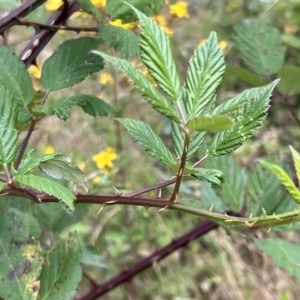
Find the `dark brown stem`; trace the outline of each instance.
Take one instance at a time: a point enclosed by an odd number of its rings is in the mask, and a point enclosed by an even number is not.
[[[23,157],[25,152],[30,138],[34,130],[35,126],[37,122],[37,119],[35,118],[34,117],[31,121],[31,123],[26,136],[20,149],[19,154],[14,166],[16,170],[18,169]]]
[[[211,221],[201,221],[197,226],[187,233],[183,235],[179,238],[173,241],[166,246],[153,252],[152,254],[126,270],[123,271],[119,274],[113,278],[102,284],[99,284],[95,287],[86,295],[80,298],[77,298],[77,300],[93,300],[105,294],[114,289],[118,286],[124,283],[129,281],[138,274],[151,267],[161,260],[168,256],[180,248],[185,247],[192,241],[214,229],[218,227],[219,225]]]
[[[26,16],[27,15],[46,2],[48,0],[28,0],[20,6],[14,10],[12,11],[6,16],[0,20],[0,34],[2,34],[11,27],[18,23],[17,18],[21,18]]]
[[[140,195],[141,195],[150,191],[162,188],[163,187],[173,184],[176,180],[176,178],[173,179],[164,181],[164,182],[142,189],[135,192],[130,193],[125,196],[130,197],[134,197]]]
[[[98,32],[98,28],[96,27],[77,27],[73,26],[57,25],[52,25],[41,23],[29,21],[26,19],[17,18],[18,23],[16,24],[18,25],[27,26],[31,26],[35,28],[41,28],[50,30],[55,31],[62,30],[69,31],[82,32],[80,31],[89,32]]]

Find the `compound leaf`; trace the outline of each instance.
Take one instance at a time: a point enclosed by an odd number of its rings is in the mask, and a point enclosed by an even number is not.
[[[87,191],[88,189],[84,180],[83,174],[81,170],[71,164],[71,160],[69,157],[62,155],[56,155],[56,156],[49,160],[40,163],[39,166],[40,169],[49,176],[56,179],[60,180],[61,179],[65,179],[68,181],[72,181],[75,185],[79,185],[85,189]]]
[[[251,102],[247,102],[242,106],[238,110],[233,117],[235,123],[232,129],[224,131],[217,133],[210,143],[207,150],[207,154],[213,156],[223,155],[233,151],[242,145],[243,142],[248,138],[252,136],[254,131],[261,127],[261,125],[267,114],[267,110],[269,107],[269,100],[271,93],[275,86],[278,81],[277,80],[267,86],[267,88],[263,87],[258,89],[263,89],[263,93],[259,94],[253,98]]]
[[[141,34],[139,42],[142,60],[147,67],[152,77],[163,90],[175,100],[180,99],[181,89],[179,79],[176,69],[175,63],[172,56],[169,37],[154,21],[130,5],[138,17],[141,23]]]
[[[7,164],[11,162],[15,158],[18,148],[18,137],[19,133],[14,127],[17,120],[18,107],[12,95],[4,86],[0,86],[0,164]]]
[[[71,210],[74,210],[74,205],[73,201],[75,200],[75,195],[68,189],[62,185],[50,179],[45,178],[43,177],[32,175],[23,175],[21,174],[14,177],[14,181],[19,183],[23,185],[29,186],[33,188],[46,193],[50,195],[52,195],[64,202]]]
[[[143,75],[131,65],[128,61],[116,58],[99,51],[93,51],[95,53],[102,56],[106,60],[110,62],[124,72],[128,78],[132,80],[135,88],[141,92],[143,96],[154,109],[163,115],[179,123],[179,118],[177,113],[173,107],[154,87],[147,78]]]
[[[84,80],[90,74],[100,71],[104,67],[103,59],[100,57],[90,52],[98,48],[98,43],[97,39],[89,37],[82,37],[77,39],[69,40],[60,45],[50,58],[47,59],[42,68],[41,83],[44,89],[47,89],[53,91],[62,89],[76,84]]]
[[[186,90],[185,96],[183,100],[188,117],[188,121],[200,115],[210,103],[214,101],[216,88],[218,87],[222,79],[222,76],[225,70],[225,64],[223,56],[218,44],[216,33],[212,32],[204,45],[196,49],[189,62],[185,86]]]
[[[27,106],[31,102],[33,95],[33,86],[31,80],[24,64],[10,49],[0,44],[0,63],[1,67],[0,78],[0,86],[5,86],[7,89],[19,103],[20,105]]]
[[[275,238],[270,239],[264,238],[263,240],[255,239],[254,241],[257,246],[264,252],[269,256],[270,256],[276,265],[276,266],[285,270],[291,275],[295,277],[300,281],[300,257],[299,252],[300,254],[300,248],[299,244],[294,243],[281,239],[273,239]]]
[[[256,73],[260,75],[268,75],[275,74],[283,66],[286,48],[283,44],[281,34],[278,30],[272,26],[265,20],[260,19],[258,20],[248,20],[250,19],[242,21],[235,26],[234,27],[235,34],[234,39],[239,49],[240,55],[247,66]]]
[[[173,158],[172,155],[163,142],[154,132],[149,125],[141,121],[130,119],[123,118],[119,118],[115,120],[117,120],[124,125],[130,135],[132,135],[137,143],[145,149],[148,153],[159,161],[163,163],[167,166],[169,166],[176,163]]]
[[[226,115],[204,115],[195,118],[189,121],[186,125],[186,127],[191,131],[189,132],[201,131],[216,132],[228,129],[230,129],[233,125],[234,124],[231,118]]]
[[[214,186],[217,186],[222,187],[223,183],[225,182],[225,178],[223,172],[219,170],[215,169],[196,168],[192,169],[192,174],[190,175],[200,180],[205,181],[210,183]]]
[[[75,233],[70,233],[66,241],[62,240],[56,235],[54,239],[54,247],[47,253],[46,262],[43,266],[40,278],[41,282],[41,285],[39,293],[39,299],[52,300],[74,299],[77,293],[76,289],[82,277],[82,271],[80,263],[82,258],[82,253],[79,241]]]
[[[112,47],[117,51],[120,51],[124,58],[129,59],[139,54],[140,50],[137,36],[131,31],[121,27],[115,26],[108,24],[104,26],[99,26],[98,37],[101,42],[109,42]]]

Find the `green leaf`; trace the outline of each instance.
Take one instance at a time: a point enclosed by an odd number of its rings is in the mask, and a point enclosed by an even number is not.
[[[260,75],[268,75],[275,74],[283,66],[286,48],[283,44],[281,34],[277,29],[270,25],[267,21],[262,19],[252,20],[247,19],[242,21],[235,26],[234,27],[235,34],[234,39],[239,49],[240,55],[247,66],[256,73]]]
[[[207,154],[213,156],[223,155],[233,151],[240,147],[244,141],[248,138],[252,136],[254,131],[261,127],[261,125],[267,114],[267,110],[269,107],[269,100],[271,93],[278,81],[277,80],[267,86],[267,88],[263,87],[257,89],[263,89],[263,93],[254,96],[253,100],[247,102],[242,106],[238,109],[233,118],[235,124],[232,129],[224,131],[217,133],[210,143],[207,150]]]
[[[24,64],[19,58],[12,53],[11,49],[8,48],[0,44],[0,63],[1,67],[0,78],[0,86],[5,86],[7,89],[19,103],[20,105],[27,106],[31,102],[33,95],[33,88],[31,80]]]
[[[212,32],[204,45],[196,49],[189,62],[185,86],[186,86],[186,94],[183,100],[188,117],[188,121],[202,114],[208,104],[214,101],[216,88],[218,87],[222,79],[222,76],[225,70],[225,62],[221,51],[218,45],[217,36],[215,32]]]
[[[300,182],[300,154],[291,146],[289,146],[293,157],[294,165],[296,171],[298,182]]]
[[[57,153],[49,154],[41,156],[31,157],[30,158],[30,153],[26,155],[28,156],[24,158],[23,158],[17,171],[18,174],[25,174],[38,167],[41,162],[45,162],[52,159],[53,158],[57,155]]]
[[[289,65],[287,65],[282,67],[279,71],[278,75],[281,79],[278,85],[278,89],[284,94],[288,95],[293,96],[300,93],[300,68],[295,66]]]
[[[93,16],[98,20],[96,21],[102,21],[102,16],[97,7],[93,5],[93,3],[89,0],[78,0],[78,2],[82,10],[87,13]]]
[[[174,122],[172,122],[172,130],[171,132],[172,136],[172,140],[174,147],[175,153],[177,158],[180,158],[183,152],[184,139],[183,134],[178,125]],[[188,160],[199,150],[203,143],[206,133],[207,132],[195,132],[190,135],[190,142],[188,150],[187,160]]]
[[[290,177],[281,167],[274,164],[269,163],[261,160],[260,163],[266,168],[274,174],[275,174],[278,179],[288,192],[295,201],[300,204],[300,192],[298,188],[295,185],[293,181]]]
[[[33,237],[30,234],[30,228],[24,218],[24,215],[19,214],[14,210],[9,209],[0,212],[0,259],[1,263],[0,276],[0,299],[25,300],[30,300],[37,299],[38,292],[40,287],[39,276],[41,271],[43,260],[41,253],[41,248],[38,241],[35,241]]]
[[[140,20],[141,26],[141,33],[139,42],[142,60],[147,67],[151,75],[158,85],[169,95],[175,100],[179,99],[181,94],[181,90],[179,78],[176,69],[175,63],[172,56],[169,37],[166,34],[154,21],[130,5]]]
[[[231,113],[236,111],[240,108],[245,104],[252,101],[257,98],[264,97],[265,94],[269,92],[270,88],[274,88],[275,82],[271,83],[271,84],[261,87],[254,88],[248,89],[225,101],[213,109],[213,114],[226,114]]]
[[[254,86],[262,86],[266,85],[266,82],[263,80],[257,75],[248,70],[228,64],[227,63],[226,68],[224,75],[226,78],[226,76],[233,77],[240,79]]]
[[[212,169],[197,168],[193,169],[193,173],[191,175],[196,178],[200,180],[205,181],[210,183],[214,186],[217,186],[222,187],[223,183],[225,182],[225,178],[223,172],[219,170],[213,169]]]
[[[295,210],[298,205],[295,202],[286,191],[277,179],[275,175],[266,170],[261,164],[257,164],[254,169],[250,172],[249,177],[247,188],[246,197],[246,201],[247,215],[250,215],[254,217],[263,215],[266,213],[267,215],[278,214]],[[290,224],[286,224],[288,225],[277,226],[271,229],[276,231],[289,230],[295,230],[295,224],[291,228]]]
[[[103,26],[99,26],[98,37],[101,42],[109,42],[112,47],[117,51],[120,51],[125,59],[129,59],[139,54],[140,51],[137,37],[132,31],[125,29],[121,27],[115,26],[108,24]]]
[[[216,212],[224,213],[228,208],[224,203],[221,198],[217,195],[216,191],[213,188],[212,189],[210,184],[206,182],[202,182],[204,183],[201,183],[201,202],[206,208]]]
[[[47,59],[42,68],[41,83],[44,89],[47,89],[53,91],[62,89],[76,84],[84,80],[90,74],[100,71],[104,66],[102,58],[90,52],[98,48],[98,43],[97,39],[89,37],[81,37],[73,40],[69,40],[60,45],[50,58]]]
[[[17,120],[17,116],[18,110],[17,105],[12,95],[4,86],[0,86],[0,164],[7,164],[13,161],[16,155],[18,148],[18,137],[19,133],[14,127]]]
[[[298,244],[289,242],[282,239],[268,239],[264,238],[263,240],[255,239],[254,241],[257,246],[264,252],[269,256],[270,256],[276,265],[276,266],[285,270],[291,275],[295,277],[300,281],[300,245]]]
[[[76,197],[75,196],[71,191],[62,185],[50,179],[47,179],[43,177],[32,175],[18,175],[14,177],[14,181],[24,185],[29,186],[33,188],[46,193],[50,195],[52,195],[61,200],[72,210],[74,210],[74,205],[73,201],[74,201]]]
[[[132,10],[121,0],[109,0],[111,1],[107,1],[105,8],[105,9],[108,15],[109,13],[111,20],[120,19],[125,23],[130,22],[137,20]],[[160,10],[164,4],[164,0],[128,0],[127,2],[129,3],[145,14],[149,16],[151,16],[156,13],[160,11]]]
[[[228,156],[218,157],[205,161],[205,167],[214,169],[218,169],[222,171],[225,177],[225,181],[222,186],[222,190],[219,192],[222,197],[223,201],[229,209],[236,212],[240,212],[240,211],[244,205],[245,199],[245,195],[247,180],[247,174],[244,169],[239,166],[231,155],[226,155]]]
[[[89,208],[89,204],[85,203],[83,204],[77,203],[74,212],[67,211],[64,206],[60,203],[43,203],[43,205],[39,205],[35,206],[33,213],[34,217],[38,220],[41,226],[47,230],[60,233],[64,231],[68,227],[73,225],[77,223],[83,219],[83,217],[87,215]]]
[[[163,115],[179,123],[179,119],[178,115],[176,111],[173,107],[155,88],[148,79],[132,66],[128,61],[112,57],[102,52],[98,51],[92,51],[95,53],[102,56],[103,58],[116,66],[125,73],[127,77],[133,81],[134,87],[140,91],[149,104],[151,104],[154,109]]]
[[[87,185],[86,185],[82,171],[78,168],[74,166],[71,164],[71,160],[69,157],[62,155],[56,155],[55,157],[50,160],[48,160],[39,164],[40,169],[49,176],[56,179],[60,180],[61,179],[65,179],[68,181],[72,181],[75,185],[79,185],[85,189],[87,192],[88,190]]]
[[[287,46],[293,47],[297,49],[300,49],[300,39],[296,36],[293,34],[284,34],[283,33],[282,38],[284,42]]]
[[[6,188],[6,183],[5,183],[1,181],[0,182],[0,192],[4,189]]]
[[[127,130],[129,134],[133,136],[136,142],[141,146],[152,156],[167,166],[177,163],[173,159],[172,155],[163,142],[154,132],[149,125],[141,121],[131,119],[121,118],[115,119],[123,124]]]
[[[95,96],[87,94],[78,94],[66,100],[68,102],[74,103],[76,105],[81,107],[84,111],[85,112],[90,115],[96,117],[96,115],[101,116],[107,116],[110,114],[115,113],[114,109],[107,103],[103,100]]]
[[[73,234],[70,233],[66,241],[62,240],[57,236],[55,236],[54,243],[54,248],[49,251],[46,258],[46,262],[43,266],[40,278],[41,284],[39,295],[39,299],[52,300],[74,299],[77,293],[77,287],[82,277],[82,271],[80,263],[82,258],[82,253],[79,241],[75,233]]]
[[[234,124],[231,118],[226,115],[204,115],[195,118],[188,122],[186,126],[191,132],[200,131],[216,132],[232,128],[233,124]]]

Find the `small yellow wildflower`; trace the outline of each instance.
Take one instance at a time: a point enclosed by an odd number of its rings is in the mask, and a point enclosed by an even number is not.
[[[95,5],[97,7],[102,9],[104,8],[106,4],[106,0],[91,0],[91,3]]]
[[[42,149],[43,153],[46,154],[51,154],[55,152],[54,148],[51,146],[43,146]]]
[[[114,26],[121,27],[125,29],[131,29],[135,27],[136,26],[136,22],[134,22],[123,24],[122,21],[123,20],[117,19],[113,21],[110,21],[110,24]]]
[[[184,17],[189,18],[189,15],[187,9],[188,4],[184,1],[179,1],[173,5],[170,5],[170,14],[175,15],[179,18],[183,18]]]
[[[45,8],[50,11],[53,11],[58,9],[63,3],[63,1],[61,0],[48,0],[45,4]]]
[[[173,33],[173,31],[169,28],[167,27],[165,18],[163,16],[159,15],[156,15],[151,18],[164,30],[167,35],[172,35]]]
[[[117,154],[115,153],[115,149],[111,147],[108,147],[106,150],[102,151],[101,150],[98,154],[93,156],[92,158],[96,163],[98,168],[101,169],[105,170],[107,168],[111,168],[114,166],[112,161],[116,159],[117,158]]]
[[[98,183],[101,179],[101,176],[99,175],[95,175],[97,176],[94,176],[92,180],[94,183]]]
[[[41,75],[41,70],[35,65],[31,65],[28,69],[29,74],[31,78],[40,79]]]
[[[114,84],[114,80],[112,76],[108,73],[103,72],[103,73],[100,74],[99,79],[99,83],[105,85],[112,85]]]

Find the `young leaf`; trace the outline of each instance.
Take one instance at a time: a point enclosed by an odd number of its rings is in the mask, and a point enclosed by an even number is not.
[[[172,122],[172,129],[171,133],[172,137],[172,141],[174,146],[175,153],[177,158],[180,158],[183,152],[184,139],[183,134],[180,129],[178,125],[174,122]],[[189,160],[194,154],[194,153],[198,151],[203,143],[206,133],[207,132],[195,132],[191,134],[190,138],[190,142],[188,150],[187,160]]]
[[[189,132],[201,131],[216,132],[232,128],[233,124],[234,124],[231,118],[226,115],[204,115],[195,118],[189,121],[186,125],[186,127],[191,131]]]
[[[39,299],[74,299],[77,293],[76,289],[82,277],[82,271],[80,263],[82,258],[82,253],[79,241],[75,233],[70,233],[66,241],[62,240],[57,236],[55,234],[54,248],[49,251],[46,258],[46,262],[43,266],[40,278],[41,285],[39,293]]]
[[[91,53],[91,51],[98,48],[98,43],[97,39],[89,37],[81,37],[73,40],[69,40],[60,45],[50,58],[47,59],[42,68],[41,83],[44,89],[53,91],[62,89],[76,84],[84,80],[90,74],[97,72],[103,68],[103,59],[100,57]]]
[[[127,130],[129,134],[133,136],[136,142],[141,146],[152,156],[167,166],[177,163],[173,159],[172,155],[163,142],[154,132],[150,127],[150,126],[143,122],[131,119],[121,118],[115,119],[123,124]]]
[[[45,162],[54,158],[57,154],[58,153],[52,153],[54,154],[49,154],[41,156],[34,157],[30,157],[29,155],[22,160],[19,167],[17,171],[17,174],[24,174],[28,173],[33,169],[37,168],[41,162]]]
[[[111,1],[107,1],[105,8],[106,12],[110,15],[111,20],[117,19],[121,19],[124,23],[131,22],[136,20],[136,18],[134,14],[128,5],[121,0],[109,0]],[[128,0],[127,2],[129,3],[145,14],[149,16],[151,16],[159,11],[165,3],[164,0]]]
[[[148,79],[132,66],[128,61],[112,57],[102,52],[98,51],[93,51],[94,53],[102,56],[106,60],[112,63],[126,74],[126,76],[132,80],[135,88],[140,91],[149,104],[151,104],[154,109],[163,115],[178,123],[180,122],[177,112],[171,104],[155,89]]]
[[[5,86],[7,89],[13,96],[20,105],[27,106],[31,102],[33,95],[33,88],[31,80],[24,64],[19,58],[12,53],[10,49],[0,44],[0,63],[1,67],[0,78],[0,86]]]
[[[62,201],[72,210],[74,210],[74,205],[73,201],[75,200],[75,195],[68,189],[62,185],[50,179],[45,178],[43,177],[32,175],[17,175],[14,177],[14,181],[19,183],[23,185],[29,186],[33,188],[48,194],[54,196]]]
[[[289,146],[293,157],[294,162],[294,166],[296,171],[298,182],[300,182],[300,154],[291,146]]]
[[[255,244],[264,252],[269,256],[270,256],[276,265],[276,266],[285,270],[291,275],[295,277],[300,281],[300,254],[299,256],[300,248],[299,244],[289,242],[282,239],[268,239],[264,238],[263,240],[255,239]]]
[[[77,184],[84,188],[87,192],[88,189],[84,180],[83,174],[81,170],[71,164],[71,160],[70,158],[63,155],[56,155],[55,157],[50,160],[45,161],[40,163],[39,168],[50,177],[60,180],[61,179],[65,179],[68,181],[72,181],[75,185]]]
[[[225,101],[221,103],[221,104],[214,108],[213,113],[214,114],[226,114],[238,111],[239,108],[248,102],[250,102],[257,98],[264,97],[265,94],[269,92],[270,88],[274,88],[275,83],[274,82],[269,84],[262,87],[259,87],[248,89]]]
[[[139,54],[140,50],[137,36],[131,31],[121,27],[115,26],[108,24],[103,26],[99,26],[98,37],[101,42],[109,42],[112,47],[117,51],[120,51],[123,56],[127,60]]]
[[[261,127],[261,125],[267,114],[267,110],[269,106],[269,100],[271,93],[275,86],[278,81],[277,80],[267,86],[267,88],[263,87],[258,89],[264,89],[262,94],[255,96],[251,102],[247,102],[242,106],[238,110],[235,114],[234,119],[235,124],[232,129],[224,131],[217,133],[210,143],[207,150],[207,154],[213,156],[223,155],[233,151],[242,145],[243,142],[248,138],[252,136],[254,131]]]
[[[278,73],[278,77],[281,78],[281,79],[278,85],[278,88],[283,94],[293,96],[300,93],[300,86],[299,82],[300,74],[300,68],[292,65],[286,65],[281,68]]]
[[[235,34],[234,39],[239,49],[240,54],[246,65],[256,73],[260,75],[268,75],[275,74],[283,66],[286,48],[283,44],[281,34],[277,29],[270,25],[267,21],[262,19],[252,20],[247,19],[237,24],[234,28]]]
[[[262,165],[276,175],[276,176],[294,200],[299,204],[300,204],[300,192],[298,188],[295,185],[293,181],[287,173],[280,167],[274,164],[269,163],[265,161],[260,161]]]
[[[210,183],[214,186],[217,186],[222,187],[223,183],[225,182],[225,178],[223,172],[219,170],[213,169],[196,168],[191,171],[194,172],[190,175],[200,180],[205,181]]]
[[[107,116],[115,112],[113,108],[107,103],[101,99],[95,96],[86,94],[78,94],[66,100],[68,102],[74,103],[75,105],[79,106],[88,114],[95,117],[98,115],[99,116]]]
[[[8,209],[0,211],[0,259],[1,263],[0,276],[0,299],[18,299],[22,300],[37,299],[38,292],[40,288],[39,276],[41,271],[43,260],[40,244],[32,238],[28,224],[24,221],[24,215],[18,214],[13,209]]]
[[[169,37],[166,34],[154,21],[130,5],[138,17],[141,23],[141,34],[139,42],[141,53],[141,57],[144,63],[147,67],[151,75],[157,83],[167,94],[171,96],[173,100],[178,100],[181,94],[181,90],[179,78],[176,69],[175,63],[172,56]]]
[[[95,17],[99,22],[102,21],[102,16],[97,7],[93,5],[93,3],[89,0],[77,0],[82,10],[87,13]]]
[[[17,114],[18,110],[17,105],[12,95],[4,86],[0,86],[0,100],[1,98],[0,105],[0,164],[6,164],[10,163],[14,159],[18,149],[18,131],[14,128],[17,118]]]
[[[226,180],[225,181],[222,186],[222,190],[219,192],[222,196],[223,201],[232,211],[239,212],[244,205],[245,199],[245,193],[247,181],[247,175],[244,169],[239,166],[231,155],[226,155],[228,156],[219,157],[209,160],[204,163],[205,167],[214,169],[218,169],[222,171]]]
[[[222,79],[222,76],[225,70],[225,62],[221,51],[218,45],[216,33],[212,32],[204,45],[196,49],[189,62],[185,86],[186,86],[186,96],[183,100],[188,117],[188,121],[202,114],[205,108],[210,102],[214,100],[216,88],[218,87]]]

